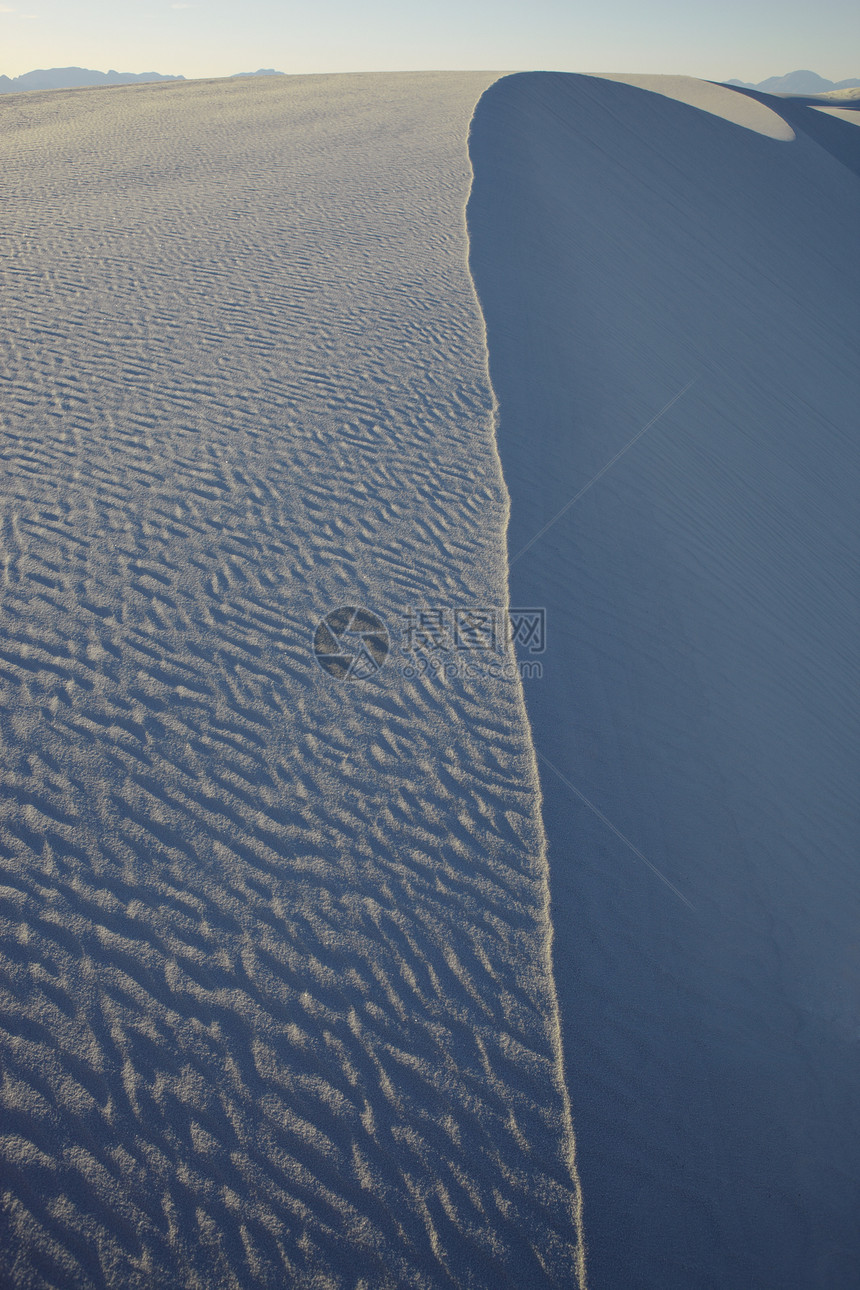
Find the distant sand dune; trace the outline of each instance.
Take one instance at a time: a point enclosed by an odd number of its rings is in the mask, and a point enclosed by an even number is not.
[[[820,112],[837,119],[856,125],[860,125],[860,110],[853,108],[843,108],[812,105],[814,111]]]
[[[794,138],[794,132],[782,117],[760,100],[739,94],[723,85],[684,76],[621,74],[599,74],[599,78],[613,80],[676,100],[771,138],[789,141]]]

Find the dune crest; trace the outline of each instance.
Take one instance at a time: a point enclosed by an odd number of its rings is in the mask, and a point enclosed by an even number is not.
[[[795,139],[795,132],[785,120],[763,103],[739,94],[723,85],[686,76],[616,73],[594,73],[596,77],[630,85],[689,105],[770,138],[786,141]]]
[[[857,109],[822,106],[811,104],[812,110],[825,114],[836,119],[856,125],[860,125],[860,110]]]

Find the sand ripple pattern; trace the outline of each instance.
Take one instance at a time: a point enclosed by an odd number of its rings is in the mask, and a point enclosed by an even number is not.
[[[455,74],[199,83],[9,97],[0,114],[4,212],[0,546],[0,912],[1,1276],[14,1287],[412,1286],[573,1285],[576,1267],[576,1200],[547,947],[546,877],[530,747],[519,688],[500,681],[408,682],[391,666],[368,685],[339,685],[317,668],[309,646],[314,622],[340,603],[363,603],[392,622],[410,605],[504,603],[506,499],[495,454],[482,325],[466,267],[467,128],[473,105],[491,78]]]

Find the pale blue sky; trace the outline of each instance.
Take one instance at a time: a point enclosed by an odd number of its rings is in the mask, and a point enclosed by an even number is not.
[[[736,77],[752,81],[806,67],[834,80],[860,76],[860,6],[856,0],[733,0],[656,0],[648,5],[636,0],[438,0],[368,0],[362,5],[346,0],[68,0],[3,0],[0,4],[0,73],[13,76],[38,67],[77,65],[105,70],[177,72],[189,77],[221,76],[265,66],[291,73],[358,70],[462,69],[678,72],[713,79]]]

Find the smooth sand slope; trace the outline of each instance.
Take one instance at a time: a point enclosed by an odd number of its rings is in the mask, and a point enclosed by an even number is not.
[[[856,125],[860,125],[860,111],[856,108],[847,108],[818,106],[814,106],[815,111],[825,114],[833,119],[837,119],[849,124]]]
[[[557,978],[594,1290],[806,1290],[856,1287],[860,1259],[860,1016],[858,718],[860,410],[860,184],[850,168],[855,127],[808,111],[827,136],[824,147],[804,133],[802,112],[790,116],[796,139],[751,96],[747,123],[645,89],[589,77],[530,73],[497,81],[479,103],[470,140],[475,179],[469,210],[471,263],[487,324],[491,374],[500,407],[499,445],[512,508],[509,536],[512,599],[548,608],[545,680],[526,684],[526,699],[540,765],[550,862]],[[584,493],[592,479],[651,422],[651,428]],[[536,543],[520,551],[582,491]]]
[[[756,102],[778,114],[795,131],[815,140],[825,151],[829,152],[860,177],[860,134],[853,128],[860,119],[857,109],[839,107],[833,112],[826,105],[825,97],[787,96],[772,96],[758,91],[738,88],[734,91],[740,99]]]
[[[341,605],[363,605],[386,617],[395,647],[408,608],[504,606],[506,499],[495,451],[483,328],[467,267],[468,119],[490,76],[456,74],[240,81],[14,96],[0,104],[3,240],[2,575],[0,665],[2,922],[0,1280],[15,1287],[509,1287],[574,1286],[578,1275],[577,1195],[548,956],[547,888],[533,762],[519,687],[501,679],[408,679],[392,660],[367,684],[338,682],[316,666],[310,643],[317,619]]]

